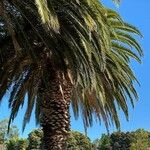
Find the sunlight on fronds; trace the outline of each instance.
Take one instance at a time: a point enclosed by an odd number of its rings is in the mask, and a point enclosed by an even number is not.
[[[35,0],[35,2],[36,4],[40,15],[43,23],[49,28],[50,28],[56,32],[59,32],[59,24],[57,16],[51,3],[51,1],[43,0]]]

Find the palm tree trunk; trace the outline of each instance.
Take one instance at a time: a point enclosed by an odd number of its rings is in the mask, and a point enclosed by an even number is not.
[[[43,130],[44,136],[43,140],[44,144],[44,150],[65,150],[67,145],[66,144],[66,139],[68,135],[68,131],[70,130],[70,123],[69,108],[71,95],[72,89],[72,84],[69,82],[64,80],[65,84],[60,83],[59,78],[54,78],[56,79],[50,80],[50,82],[48,88],[45,88],[43,93],[44,99],[45,100],[40,103],[41,111],[41,125]]]

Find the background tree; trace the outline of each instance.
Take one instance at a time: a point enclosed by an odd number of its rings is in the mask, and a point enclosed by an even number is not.
[[[6,150],[7,146],[7,144],[6,144],[9,139],[12,138],[17,138],[19,135],[19,131],[17,127],[18,126],[12,125],[10,127],[9,133],[7,133],[8,129],[8,119],[3,119],[5,120],[0,120],[0,150]]]
[[[131,133],[133,137],[133,142],[132,142],[130,150],[149,150],[150,148],[150,144],[149,146],[150,140],[149,136],[150,134],[149,132],[144,130],[145,129],[139,129],[137,130],[136,131]]]
[[[1,120],[0,123],[0,143],[3,143],[7,140],[11,138],[15,138],[19,136],[19,131],[17,127],[18,126],[12,125],[10,126],[9,133],[7,133],[8,129],[8,119],[3,119],[5,120]]]
[[[141,47],[132,34],[141,35],[139,31],[134,27],[124,22],[116,12],[104,7],[99,0],[66,1],[62,0],[54,0],[50,1],[42,0],[35,0],[34,2],[30,0],[16,0],[12,1],[8,0],[1,0],[0,3],[0,51],[1,55],[0,60],[0,102],[8,88],[10,91],[9,105],[11,112],[9,124],[14,120],[17,115],[19,108],[23,106],[26,94],[28,103],[23,123],[23,130],[29,121],[34,105],[36,106],[36,121],[42,126],[43,134],[44,148],[48,150],[62,150],[66,149],[66,141],[70,128],[70,122],[69,107],[71,103],[76,117],[79,115],[79,108],[81,110],[85,127],[91,126],[95,115],[99,121],[103,120],[107,128],[108,128],[111,119],[115,122],[117,128],[120,127],[119,119],[116,108],[116,105],[120,106],[128,120],[128,113],[127,100],[129,99],[134,106],[134,99],[138,98],[136,91],[133,84],[136,79],[129,65],[131,57],[140,62],[140,57],[142,53]]]
[[[27,140],[26,139],[18,138],[20,137],[16,138],[12,138],[8,140],[7,140],[6,144],[7,150],[26,150],[27,146]]]
[[[109,135],[102,134],[102,137],[98,140],[94,141],[94,143],[96,146],[96,150],[112,150],[111,143],[111,139]]]
[[[121,150],[119,149],[126,150],[130,150],[130,147],[133,139],[132,135],[128,132],[124,133],[125,132],[115,132],[117,133],[112,133],[110,137],[111,138],[111,142],[112,150]]]
[[[76,132],[72,131],[72,133],[71,131],[67,140],[67,150],[94,150],[94,146],[88,137],[79,132]]]
[[[43,133],[41,129],[35,129],[37,130],[33,130],[28,136],[28,140],[29,144],[28,145],[27,150],[41,150],[43,146],[43,140],[42,142],[43,137]]]
[[[109,135],[107,135],[103,134],[101,138],[98,141],[97,139],[96,145],[98,146],[96,146],[98,150],[121,150],[119,149],[124,150],[130,150],[131,144],[133,140],[133,135],[129,132],[123,133],[125,132],[115,132]]]

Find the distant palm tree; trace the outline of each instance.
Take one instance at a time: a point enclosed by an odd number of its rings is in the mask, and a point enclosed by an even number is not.
[[[134,38],[133,34],[141,35],[139,31],[134,27],[124,22],[116,12],[106,8],[97,0],[53,0],[49,1],[43,0],[35,0],[35,4],[32,0],[1,0],[0,3],[0,89],[0,101],[8,90],[11,90],[9,101],[9,106],[11,110],[10,123],[14,120],[19,110],[27,100],[27,107],[23,123],[23,130],[27,122],[29,122],[32,111],[35,105],[36,122],[40,124],[44,133],[44,149],[49,150],[65,150],[66,146],[66,140],[70,126],[69,107],[71,103],[76,118],[81,110],[85,127],[91,126],[94,119],[103,120],[107,128],[110,124],[112,119],[115,123],[117,128],[120,126],[116,106],[120,107],[128,119],[128,114],[127,99],[129,99],[134,106],[134,99],[138,97],[133,83],[136,79],[129,65],[131,57],[140,62],[140,57],[142,53],[141,47]]]

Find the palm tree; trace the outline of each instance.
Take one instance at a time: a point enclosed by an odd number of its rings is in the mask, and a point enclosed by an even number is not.
[[[137,81],[129,65],[131,58],[140,62],[140,57],[142,53],[141,47],[135,39],[133,34],[141,36],[140,32],[134,27],[124,22],[118,14],[114,11],[104,7],[98,0],[59,0],[55,1],[37,0],[26,0],[22,1],[18,0],[1,0],[0,3],[0,89],[0,101],[7,91],[10,90],[9,106],[11,110],[10,120],[9,125],[15,118],[19,110],[27,100],[27,107],[23,123],[23,131],[30,118],[32,111],[35,105],[36,124],[40,123],[44,134],[44,149],[49,150],[65,150],[66,146],[66,140],[70,126],[69,107],[71,103],[76,118],[81,110],[85,127],[91,126],[94,119],[103,120],[107,128],[113,121],[118,129],[120,125],[116,107],[117,105],[123,110],[128,120],[128,113],[127,100],[129,99],[134,107],[134,100],[138,98],[136,91],[134,87],[134,82]]]

